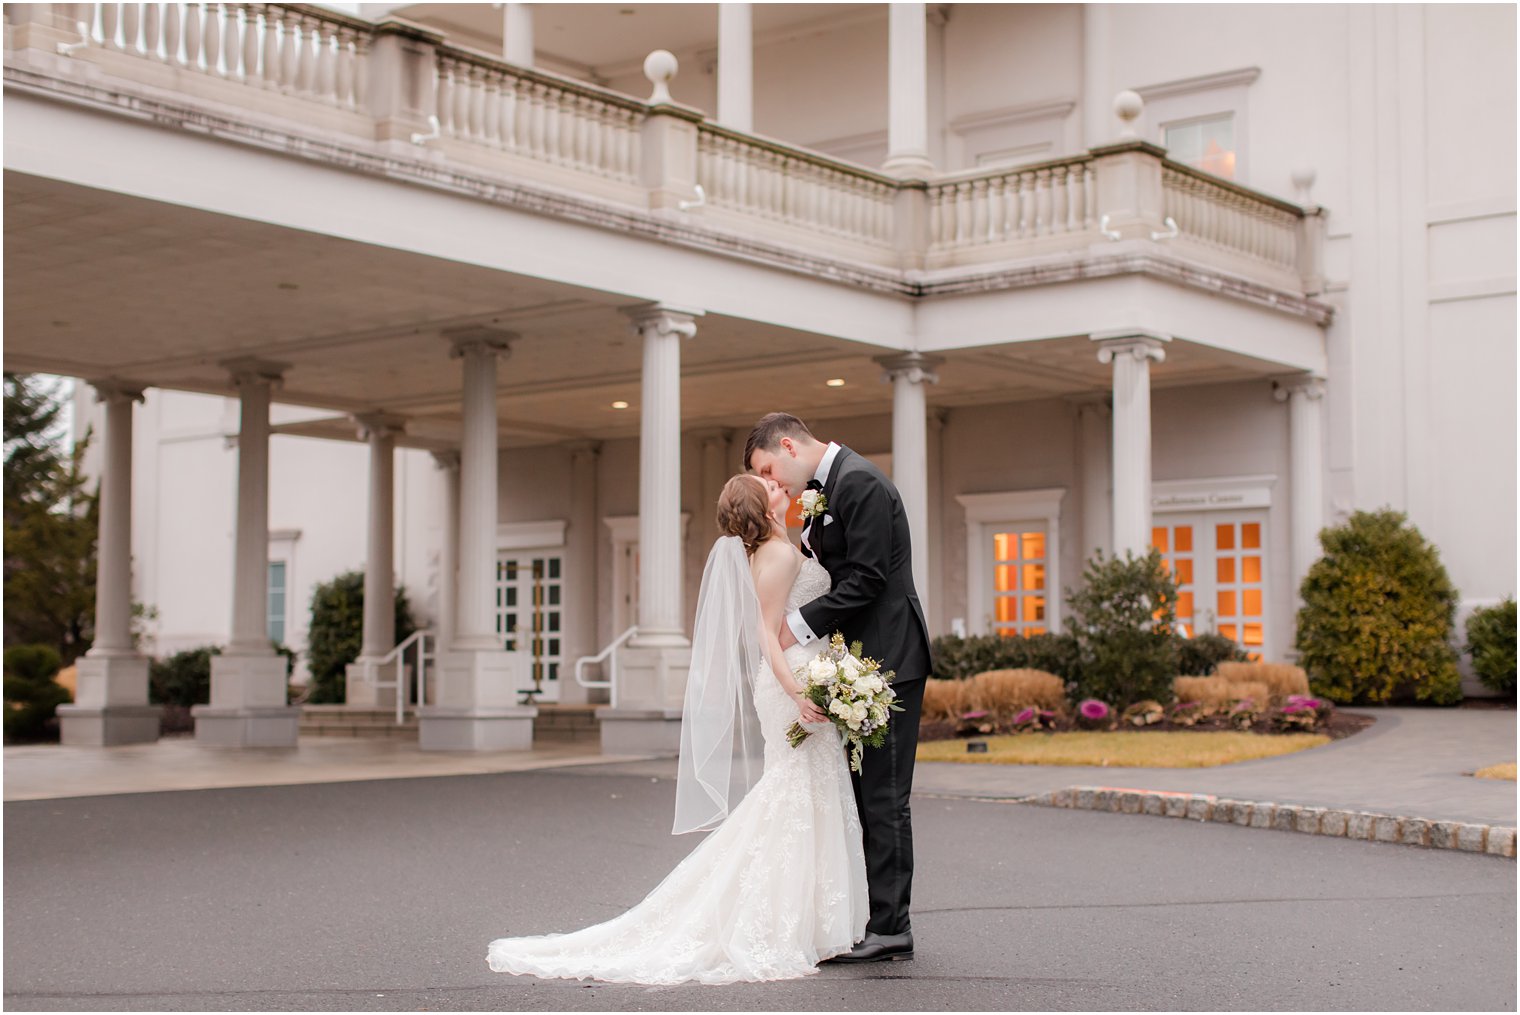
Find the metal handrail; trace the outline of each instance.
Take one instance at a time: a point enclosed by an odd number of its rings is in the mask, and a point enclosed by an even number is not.
[[[617,703],[617,691],[616,687],[617,663],[616,650],[638,631],[635,624],[626,630],[595,656],[580,657],[575,664],[574,676],[577,683],[584,688],[605,688],[611,690],[611,705],[615,707]],[[586,680],[582,675],[584,665],[603,662],[611,657],[608,679],[597,681]]]
[[[403,692],[404,674],[404,653],[407,648],[416,643],[417,679],[416,706],[420,707],[426,703],[425,686],[427,665],[430,660],[436,661],[436,648],[431,654],[427,650],[427,640],[434,637],[430,629],[419,629],[405,639],[384,656],[369,663],[375,670],[395,660],[395,679],[390,681],[371,680],[375,689],[392,688],[396,689],[396,721],[399,726],[405,721],[406,697]]]

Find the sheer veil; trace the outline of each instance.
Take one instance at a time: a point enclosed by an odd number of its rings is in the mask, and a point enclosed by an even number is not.
[[[761,610],[743,541],[732,535],[716,540],[705,565],[698,598],[690,666],[683,711],[673,834],[709,829],[721,823],[760,777],[764,750],[751,684],[763,658]]]

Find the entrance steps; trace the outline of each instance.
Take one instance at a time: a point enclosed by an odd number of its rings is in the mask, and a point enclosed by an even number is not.
[[[368,709],[332,704],[330,705],[303,705],[298,735],[306,736],[418,740],[418,718],[409,712],[401,725],[396,724],[394,709]],[[533,728],[534,743],[576,743],[595,744],[600,742],[600,724],[595,715],[596,705],[566,705],[540,702]]]

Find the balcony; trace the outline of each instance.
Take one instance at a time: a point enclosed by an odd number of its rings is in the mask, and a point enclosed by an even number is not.
[[[1040,164],[941,175],[929,180],[900,179],[797,147],[721,127],[695,110],[668,102],[645,102],[558,76],[507,64],[401,19],[366,22],[304,4],[8,4],[5,29],[6,89],[125,117],[578,223],[914,299],[1138,273],[1269,307],[1324,325],[1332,310],[1320,300],[1323,214],[1172,163],[1159,148],[1135,139]]]

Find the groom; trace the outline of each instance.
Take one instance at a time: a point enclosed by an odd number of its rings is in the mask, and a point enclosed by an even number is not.
[[[745,468],[781,484],[794,499],[806,489],[820,490],[821,511],[808,519],[802,534],[804,552],[817,559],[832,577],[832,591],[789,614],[781,635],[782,649],[842,632],[846,643],[862,641],[864,653],[895,673],[893,687],[903,711],[892,716],[883,747],[865,750],[861,773],[852,778],[863,830],[871,912],[864,941],[833,961],[862,962],[913,957],[909,912],[913,858],[909,801],[923,692],[930,667],[930,646],[926,622],[913,583],[908,522],[897,490],[881,471],[863,457],[835,443],[820,444],[797,416],[775,412],[762,418],[750,432],[745,451]]]

